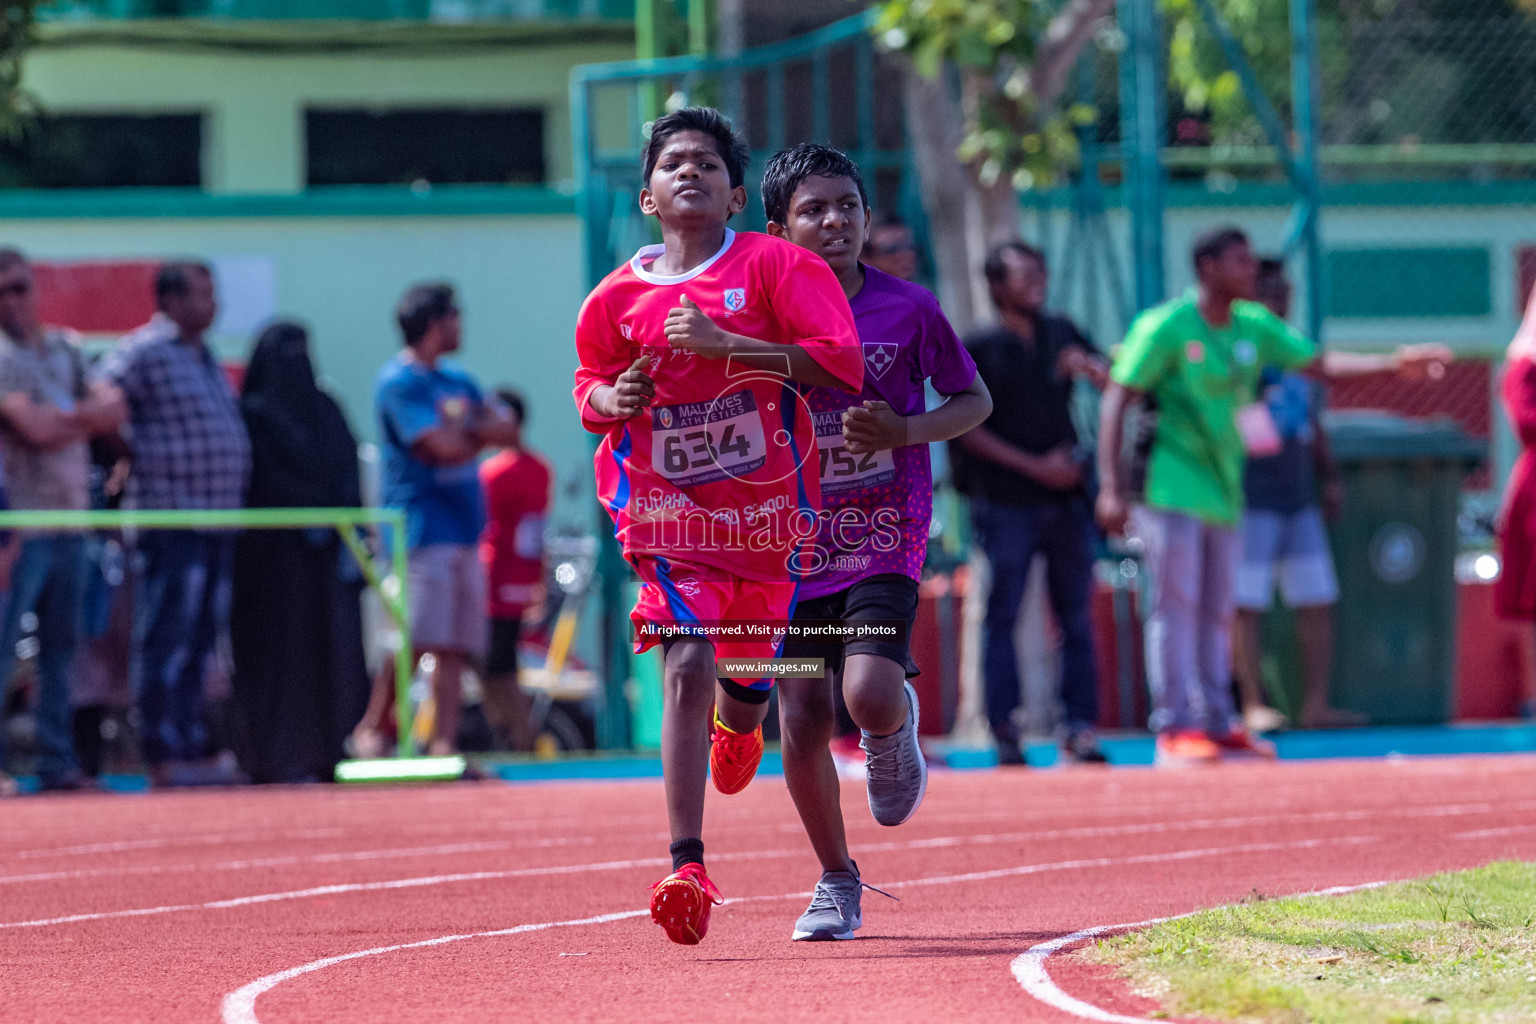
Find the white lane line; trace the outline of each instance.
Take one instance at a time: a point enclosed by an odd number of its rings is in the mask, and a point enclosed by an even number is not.
[[[513,870],[470,872],[418,877],[377,882],[336,884],[291,891],[268,893],[193,904],[170,905],[106,912],[77,914],[25,921],[0,923],[0,929],[19,929],[111,919],[152,916],[191,911],[229,909],[253,905],[347,893],[416,888],[464,882],[504,879],[537,875],[569,874],[594,870],[614,870],[671,863],[664,858],[651,858],[641,860],[615,861],[592,865],[567,865]]]
[[[1461,840],[1469,840],[1512,835],[1536,831],[1536,825],[1521,825],[1504,827],[1458,832],[1452,834],[1451,838]]]
[[[496,937],[557,928],[606,923],[648,915],[648,909],[607,914],[573,920],[522,925],[504,929],[471,934],[451,935],[409,943],[374,948],[325,958],[260,978],[228,994],[221,1003],[221,1016],[225,1024],[260,1024],[255,1012],[255,1004],[258,997],[284,981],[346,961],[409,949],[449,944],[469,939]]]
[[[455,873],[364,883],[343,883],[198,903],[170,905],[103,912],[82,913],[11,922],[0,922],[0,930],[29,928],[196,911],[231,909],[250,905],[348,893],[423,887],[464,882],[622,870],[663,866],[670,862],[661,856],[583,864],[554,865],[515,869]],[[1043,869],[1032,866],[941,877],[933,881],[916,881],[907,884],[920,885],[1000,877],[1068,867],[1106,866],[1117,863],[1141,863],[1140,859],[1101,858],[1058,862]],[[709,855],[711,861],[755,860],[801,856],[807,851],[795,849],[729,852]],[[1296,847],[1296,843],[1276,845],[1268,843],[1229,848],[1242,852]],[[910,844],[893,843],[881,845],[884,850],[919,849],[930,841],[917,839]],[[1347,844],[1356,841],[1346,838],[1299,841],[1304,846]],[[1164,854],[1150,854],[1153,861],[1170,858]],[[996,837],[971,837],[972,841],[982,842]],[[864,848],[856,847],[854,852],[864,852]]]
[[[222,1024],[262,1024],[254,1011],[257,998],[284,981],[347,961],[409,949],[428,947],[479,938],[487,938],[566,927],[613,922],[648,915],[648,910],[613,913],[565,921],[545,922],[476,933],[451,935],[409,943],[381,947],[328,957],[261,977],[228,994],[221,1002]],[[1310,848],[1341,843],[1362,844],[1380,841],[1381,836],[1360,836],[1339,840],[1314,839],[1289,842],[1247,844],[1124,857],[1063,861],[1045,864],[1025,865],[991,871],[929,877],[889,883],[885,887],[897,889],[962,883],[1003,877],[1087,868],[1174,861],[1257,852]],[[785,894],[752,896],[728,900],[724,905],[805,898],[809,893],[801,891]]]
[[[279,838],[309,839],[342,837],[346,831],[339,828],[303,830],[274,836],[271,832],[259,832],[145,839],[108,842],[62,847],[14,851],[2,855],[20,860],[126,852],[165,848],[171,846],[203,846]]]
[[[1191,916],[1202,911],[1192,911],[1185,914],[1154,918],[1136,922],[1099,926],[1082,930],[1037,944],[1013,960],[1010,966],[1012,975],[1028,995],[1040,1002],[1077,1017],[1106,1024],[1166,1024],[1167,1018],[1143,1018],[1115,1013],[1071,996],[1059,987],[1049,975],[1046,964],[1049,958],[1063,949],[1105,934],[1131,931]],[[1356,885],[1332,887],[1299,895],[1337,895],[1380,887],[1390,883],[1384,880]]]
[[[0,859],[32,859],[114,853],[187,846],[203,846],[283,839],[338,838],[350,835],[350,828],[329,827],[296,830],[288,832],[256,831],[215,835],[197,834],[19,850],[0,850]],[[546,819],[528,818],[521,808],[499,802],[487,808],[483,798],[500,796],[500,790],[477,789],[474,794],[484,818],[505,811],[509,820],[483,822],[475,827],[489,831],[527,831],[560,827],[590,827],[590,817],[570,816]],[[1111,818],[1120,814],[1176,809],[1176,802],[1160,800],[1156,794],[1139,795],[1123,803],[1095,794],[1093,809]],[[922,821],[932,824],[1020,818],[1019,810],[982,810],[961,814],[927,814]],[[740,823],[747,826],[761,819],[760,812],[735,812],[727,808],[711,808],[711,821]],[[1488,803],[1452,808],[1451,813],[1472,813],[1471,808],[1512,811],[1536,808],[1536,800],[1500,804]],[[413,837],[463,832],[463,825],[454,823],[424,823],[408,832]],[[1080,799],[1034,803],[1029,811],[1084,810]],[[643,826],[655,822],[659,815],[637,815],[604,820],[611,826]],[[1397,812],[1405,816],[1445,813],[1445,809],[1434,806],[1405,805]],[[1281,785],[1265,790],[1273,802],[1308,789]],[[850,829],[875,828],[873,822],[856,820],[848,822]],[[799,832],[799,825],[785,824],[774,829]],[[1421,762],[1420,768],[1434,767],[1434,762]],[[1376,812],[1361,811],[1340,813],[1372,814]]]
[[[1035,831],[974,836],[941,837],[874,844],[852,844],[855,854],[1072,838],[1176,832],[1207,828],[1216,829],[1239,828],[1259,824],[1408,817],[1439,817],[1512,810],[1514,806],[1483,802],[1382,812],[1352,811],[1205,819],[1182,822]],[[187,904],[60,916],[16,922],[0,922],[0,930],[236,907],[252,903],[307,898],[311,896],[471,881],[628,869],[667,864],[665,857],[608,861],[596,863],[448,874],[369,883],[350,883],[195,904]],[[712,861],[794,857],[806,852],[798,847],[793,849],[726,852],[709,855]],[[389,851],[361,851],[357,859],[381,859],[390,856]],[[259,861],[229,862],[237,865],[262,866]],[[352,859],[349,854],[321,855],[342,860]],[[186,870],[200,870],[194,864]],[[984,874],[980,877],[1004,877]]]
[[[150,875],[242,870],[280,866],[338,863],[503,851],[518,849],[536,849],[595,844],[597,839],[591,836],[577,839],[551,839],[519,842],[493,841],[432,846],[246,859],[205,864],[195,863],[133,866],[117,868],[82,869],[7,876],[0,876],[0,885],[131,875]]]
[[[1266,825],[1472,815],[1536,808],[1536,800],[1500,805],[1484,802],[1410,809],[1327,811],[1153,822],[1110,826],[1089,826],[964,836],[942,836],[923,839],[851,844],[856,854],[934,848],[1150,834],[1180,833],[1197,830],[1230,830]],[[495,841],[322,854],[243,859],[206,864],[194,863],[71,870],[0,876],[0,885],[106,877],[229,871],[284,866],[440,856],[595,844],[596,838],[589,836],[525,841]],[[1535,829],[1536,825],[1452,834],[1452,838],[1474,838]],[[796,851],[752,851],[751,856],[792,856]],[[627,838],[637,842],[668,838],[663,832]],[[711,860],[742,858],[746,853],[712,853]]]

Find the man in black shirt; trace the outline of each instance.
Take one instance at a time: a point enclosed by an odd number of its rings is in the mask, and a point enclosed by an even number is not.
[[[1092,463],[1081,453],[1070,410],[1074,379],[1083,378],[1102,388],[1108,371],[1106,361],[1070,320],[1043,312],[1048,274],[1043,254],[1020,240],[1000,244],[988,255],[984,270],[1001,323],[969,335],[965,341],[995,402],[990,418],[958,440],[964,466],[958,472],[970,497],[974,532],[991,565],[992,581],[986,616],[984,671],[988,719],[999,749],[1000,764],[1023,763],[1012,715],[1019,703],[1019,671],[1012,637],[1034,554],[1045,556],[1049,596],[1062,638],[1062,698],[1065,708],[1068,752],[1080,761],[1103,761],[1093,730],[1098,715],[1097,676],[1090,618],[1093,560],[1092,508],[1085,487]]]

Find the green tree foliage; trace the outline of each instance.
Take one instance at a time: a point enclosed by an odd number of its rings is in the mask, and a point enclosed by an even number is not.
[[[34,104],[21,85],[23,61],[35,38],[35,11],[38,0],[0,0],[0,137],[14,140],[19,137],[30,120],[34,109]]]
[[[1051,183],[1077,162],[1076,126],[1093,122],[1093,108],[1059,103],[1067,74],[1097,21],[1113,11],[1113,0],[1074,0],[1065,4],[1052,0],[888,0],[878,5],[877,37],[886,48],[908,54],[916,72],[930,79],[939,76],[947,63],[959,68],[966,133],[959,154],[984,189],[1009,178],[1020,189]]]
[[[1536,139],[1536,0],[1316,0],[1325,143],[1381,145],[1521,143]],[[908,54],[917,73],[934,78],[949,63],[961,72],[965,138],[959,153],[983,187],[1008,175],[1021,187],[1054,183],[1077,167],[1075,127],[1095,121],[1094,108],[1061,100],[1066,70],[1097,31],[1111,42],[1113,1],[1068,0],[883,0],[876,32],[885,46]],[[1268,142],[1234,73],[1194,0],[1160,0],[1167,32],[1171,114],[1205,128],[1177,142],[1215,145],[1260,145]],[[1245,51],[1269,99],[1285,120],[1290,117],[1290,0],[1213,0]],[[1113,110],[1113,97],[1105,96],[1097,113]]]
[[[1536,0],[1317,0],[1317,24],[1321,65],[1324,143],[1383,145],[1517,143],[1536,137]],[[1170,26],[1170,81],[1185,112],[1207,120],[1211,143],[1242,145],[1266,141],[1237,80],[1193,0],[1161,0]],[[1259,80],[1283,118],[1290,113],[1290,0],[1216,0],[1216,5],[1243,46]]]

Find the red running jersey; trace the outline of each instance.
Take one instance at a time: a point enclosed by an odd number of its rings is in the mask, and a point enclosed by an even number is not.
[[[598,496],[614,519],[616,536],[628,558],[686,553],[690,562],[720,570],[723,579],[790,581],[803,569],[797,553],[815,535],[820,504],[817,449],[809,409],[787,370],[758,369],[730,358],[712,359],[668,346],[663,327],[669,312],[686,295],[725,331],[777,344],[797,345],[855,393],[863,386],[863,357],[850,308],[836,277],[820,258],[781,239],[728,230],[720,252],[685,275],[660,276],[646,269],[665,249],[650,245],[608,276],[588,297],[578,317],[575,399],[586,429],[603,435],[595,460]],[[640,356],[649,357],[657,391],[654,406],[627,420],[604,420],[587,403],[595,387],[611,384]]]
[[[487,613],[490,618],[520,618],[525,608],[537,599],[542,573],[544,523],[550,502],[551,472],[546,462],[534,453],[505,450],[487,459],[478,467],[487,505],[487,524],[480,542],[480,556],[488,577]]]

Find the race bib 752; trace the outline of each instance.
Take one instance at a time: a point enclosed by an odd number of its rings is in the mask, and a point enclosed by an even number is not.
[[[836,493],[861,489],[889,482],[896,476],[892,451],[887,449],[861,454],[850,453],[844,445],[841,416],[841,411],[813,412],[820,464],[821,489],[823,494]]]

